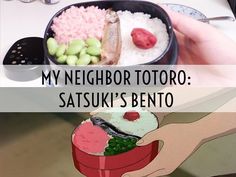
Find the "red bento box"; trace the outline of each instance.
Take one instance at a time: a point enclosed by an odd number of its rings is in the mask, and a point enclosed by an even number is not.
[[[148,145],[140,147],[137,147],[127,152],[121,154],[110,156],[102,156],[92,155],[84,152],[77,148],[73,142],[73,135],[72,138],[72,151],[74,164],[77,169],[83,174],[88,177],[121,177],[124,173],[140,169],[144,167],[148,164],[155,158],[158,153],[158,141],[156,141]]]

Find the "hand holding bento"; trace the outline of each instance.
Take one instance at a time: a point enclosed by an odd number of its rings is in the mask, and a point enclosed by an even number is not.
[[[195,125],[189,124],[170,124],[151,132],[147,134],[139,141],[137,143],[138,146],[143,146],[157,140],[165,142],[160,152],[152,162],[148,165],[142,169],[125,174],[123,177],[142,177],[146,176],[150,177],[154,177],[166,175],[171,173],[201,144],[201,138],[196,130]]]
[[[137,146],[143,146],[157,140],[160,140],[164,142],[164,144],[158,155],[156,157],[151,163],[142,169],[124,174],[122,177],[156,177],[170,174],[179,166],[193,153],[204,143],[222,136],[227,135],[232,133],[236,133],[236,122],[235,113],[211,113],[206,117],[198,121],[192,123],[180,124],[170,124],[146,134],[141,140],[137,142]],[[228,105],[233,103],[229,101]]]

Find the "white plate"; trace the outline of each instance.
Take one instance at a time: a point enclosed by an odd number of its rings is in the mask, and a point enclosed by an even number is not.
[[[205,15],[201,12],[191,7],[179,4],[165,3],[165,5],[169,7],[172,10],[179,13],[186,15],[198,20],[199,19],[203,19],[207,18],[206,15]]]

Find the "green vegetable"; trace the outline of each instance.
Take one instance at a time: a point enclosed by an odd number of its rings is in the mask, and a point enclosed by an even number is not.
[[[113,138],[109,140],[108,144],[111,143],[117,144],[116,143],[115,138]]]
[[[109,146],[105,148],[105,151],[110,152],[111,150],[111,148]]]
[[[129,142],[128,141],[127,139],[123,139],[122,142],[123,143],[125,144]]]
[[[85,48],[81,49],[79,56],[81,56],[87,53],[87,47],[83,47]]]
[[[47,41],[47,45],[48,51],[50,55],[55,55],[57,51],[58,46],[57,42],[54,38],[50,37]]]
[[[99,61],[100,60],[99,57],[95,56],[91,56],[91,60],[92,64],[97,64]]]
[[[128,144],[127,147],[129,149],[131,149],[135,147],[135,145],[133,144]]]
[[[86,43],[85,44],[84,40],[79,40],[81,39],[77,40],[74,40],[70,42],[70,45],[79,45],[83,47],[85,47]]]
[[[113,147],[112,149],[115,153],[116,152],[119,150],[117,147]]]
[[[69,55],[75,55],[79,53],[83,47],[84,46],[76,43],[71,43],[68,48],[66,52],[68,56]]]
[[[118,147],[116,148],[121,148],[123,146],[120,144],[115,144],[114,146]]]
[[[123,138],[115,136],[114,137],[110,139],[108,143],[108,147],[106,147],[104,154],[105,156],[114,155],[126,152],[134,148],[135,146],[136,148],[136,141],[138,141],[134,138]]]
[[[61,55],[58,59],[57,57],[57,62],[62,63],[60,64],[66,63],[67,57],[66,55]]]
[[[113,150],[112,152],[111,150],[110,155],[115,155],[116,154]]]
[[[63,44],[61,45],[57,48],[56,55],[58,57],[62,56],[65,52],[66,50],[66,45]]]
[[[120,138],[115,138],[115,142],[121,144],[122,143],[122,139]]]
[[[135,144],[136,144],[137,140],[135,139],[131,139],[131,142]]]
[[[91,60],[90,55],[86,54],[85,54],[81,56],[80,57],[76,64],[79,65],[88,65],[89,64]]]
[[[87,52],[89,55],[95,56],[99,56],[101,53],[101,48],[93,46],[89,46],[91,47],[88,47]]]
[[[101,42],[96,38],[89,38],[86,40],[86,44],[90,47],[90,46],[95,47],[101,48]]]
[[[121,147],[121,152],[123,152],[127,151],[126,147]]]
[[[109,143],[109,147],[113,147],[117,145],[116,143],[112,142],[109,141],[108,145]]]
[[[106,156],[108,156],[113,155],[109,152],[105,151],[104,154]]]
[[[70,66],[75,66],[78,59],[77,56],[73,55],[69,55],[67,58],[66,63]]]

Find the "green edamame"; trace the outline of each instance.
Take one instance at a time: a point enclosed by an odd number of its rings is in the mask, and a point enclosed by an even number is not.
[[[74,40],[70,42],[70,45],[79,45],[83,47],[85,47],[86,44],[84,40],[83,40],[77,39],[79,40]]]
[[[79,56],[81,56],[87,53],[87,47],[83,47],[85,48],[81,49]]]
[[[78,57],[74,55],[69,55],[67,58],[66,63],[70,66],[75,66],[78,59]]]
[[[50,37],[47,41],[47,45],[48,51],[50,55],[55,55],[56,52],[58,47],[58,43],[57,42],[54,38]]]
[[[86,40],[86,44],[90,47],[91,46],[92,47],[96,47],[101,48],[101,42],[96,38],[89,38]]]
[[[91,60],[92,64],[97,64],[99,61],[100,60],[99,57],[95,56],[91,56]]]
[[[80,57],[77,62],[76,64],[79,65],[88,65],[91,61],[90,55],[86,54],[85,54],[81,56]]]
[[[57,58],[57,62],[62,64],[66,62],[67,58],[67,56],[65,55],[61,55],[61,56]]]
[[[101,48],[96,47],[92,46],[94,47],[88,47],[87,52],[89,55],[95,56],[99,56],[101,53]]]
[[[68,56],[69,55],[75,55],[79,53],[83,47],[84,46],[75,43],[71,43],[68,48],[66,52]]]
[[[66,50],[66,45],[63,44],[61,45],[57,48],[56,55],[58,57],[62,56],[65,52]]]

